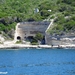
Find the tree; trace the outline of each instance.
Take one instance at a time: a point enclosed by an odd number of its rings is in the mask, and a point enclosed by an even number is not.
[[[41,41],[43,39],[43,35],[41,33],[37,33],[35,37],[36,39]]]
[[[71,4],[73,0],[62,0],[63,3]]]

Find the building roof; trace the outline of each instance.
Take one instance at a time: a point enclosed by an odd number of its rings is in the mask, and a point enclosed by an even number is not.
[[[43,21],[41,22],[23,22],[19,23],[18,28],[22,29],[23,31],[27,31],[34,32],[32,31],[36,32],[40,32],[45,33],[45,32],[48,27],[50,23],[51,22]]]

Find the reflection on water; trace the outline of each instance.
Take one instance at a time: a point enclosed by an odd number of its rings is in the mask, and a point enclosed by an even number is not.
[[[41,50],[37,49],[22,49],[20,50],[0,50],[0,75],[6,74],[7,75],[75,75],[75,50],[73,49],[64,49],[66,50],[62,49],[51,49],[53,50],[49,49],[39,49]]]

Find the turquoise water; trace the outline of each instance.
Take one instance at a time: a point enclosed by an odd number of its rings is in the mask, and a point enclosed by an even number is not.
[[[9,50],[8,49],[6,50],[0,50],[0,75],[5,75],[3,74],[8,75],[75,75],[75,50],[73,49],[21,49],[11,50],[13,49]]]

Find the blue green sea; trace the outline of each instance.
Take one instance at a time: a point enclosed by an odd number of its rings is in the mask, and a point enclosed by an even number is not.
[[[75,49],[3,49],[1,50],[0,51],[0,75],[75,75]]]

